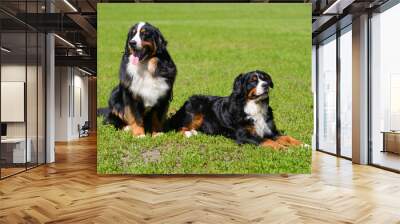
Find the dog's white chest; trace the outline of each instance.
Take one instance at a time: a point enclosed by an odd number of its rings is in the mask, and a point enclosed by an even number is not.
[[[266,134],[271,134],[271,131],[264,118],[264,116],[267,112],[267,108],[266,104],[258,103],[252,99],[251,101],[247,102],[244,108],[244,112],[247,114],[247,118],[253,120],[254,122],[254,127],[256,132],[258,136],[262,137]]]
[[[145,107],[151,107],[155,105],[159,99],[161,97],[165,96],[169,88],[165,78],[159,77],[154,77],[152,73],[147,69],[147,64],[139,64],[135,65],[131,63],[128,63],[127,68],[127,74],[133,79],[130,85],[130,89],[134,95],[141,97],[143,101]]]

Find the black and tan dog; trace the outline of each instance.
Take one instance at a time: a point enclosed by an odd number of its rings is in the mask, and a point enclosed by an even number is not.
[[[109,101],[109,108],[98,109],[99,114],[105,116],[105,122],[113,125],[117,128],[131,131],[134,136],[144,136],[146,131],[151,131],[153,136],[162,131],[165,118],[172,96],[172,90],[177,72],[176,67],[172,59],[167,50],[167,42],[164,38],[159,29],[148,23],[140,22],[129,29],[125,46],[125,50],[121,60],[119,76],[120,76],[120,82],[118,86],[113,89]]]
[[[253,71],[245,74],[241,74],[235,79],[231,95],[226,97],[197,95],[190,97],[171,119],[169,122],[170,128],[180,131],[188,137],[197,133],[197,131],[212,135],[222,135],[234,139],[238,144],[248,143],[260,145],[277,149],[292,145],[300,145],[301,142],[289,136],[285,136],[280,133],[276,127],[273,117],[272,109],[269,105],[269,92],[273,85],[272,79],[267,73],[260,71]]]

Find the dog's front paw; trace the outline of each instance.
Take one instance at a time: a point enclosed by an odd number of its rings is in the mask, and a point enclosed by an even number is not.
[[[181,132],[185,135],[184,136],[188,138],[194,136],[198,134],[199,133],[195,130],[194,129],[190,130],[183,131]]]
[[[152,135],[152,137],[156,137],[160,136],[164,134],[163,132],[153,132]]]
[[[279,143],[273,140],[269,139],[268,139],[264,141],[260,144],[260,146],[265,147],[271,148],[276,150],[285,149],[286,147],[286,146]]]
[[[303,143],[296,139],[290,136],[284,135],[286,136],[279,136],[276,140],[276,142],[282,145],[287,146],[298,146],[303,145]]]
[[[124,127],[123,130],[129,132],[132,130],[130,126],[128,125]]]
[[[191,131],[190,131],[184,131],[184,133],[183,133],[185,137],[189,138],[194,135],[192,133]]]
[[[133,137],[141,138],[145,137],[145,133],[141,132],[142,131],[136,132],[138,131],[133,131],[131,126],[127,125],[129,126],[125,126],[123,129],[124,131],[131,132]]]

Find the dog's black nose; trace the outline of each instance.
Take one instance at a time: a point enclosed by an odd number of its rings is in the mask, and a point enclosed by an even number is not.
[[[269,86],[269,84],[267,83],[263,83],[262,86],[264,89],[268,88]]]
[[[137,44],[137,42],[133,40],[131,40],[130,42],[129,40],[129,44],[131,48],[135,48]]]

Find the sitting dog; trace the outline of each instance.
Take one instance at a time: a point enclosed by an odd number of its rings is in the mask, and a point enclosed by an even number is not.
[[[172,59],[167,50],[167,42],[164,38],[159,29],[148,23],[140,22],[129,29],[121,62],[119,75],[120,81],[119,85],[114,88],[109,99],[109,108],[98,109],[98,113],[105,116],[105,123],[111,124],[120,129],[131,131],[134,136],[144,136],[147,130],[151,131],[153,135],[157,135],[162,130],[169,104],[172,98],[172,90],[177,72],[176,67]]]
[[[277,129],[273,117],[272,109],[269,105],[269,92],[273,85],[272,79],[267,73],[260,71],[253,71],[245,74],[241,74],[235,79],[231,95],[226,97],[197,95],[190,97],[170,120],[170,128],[180,131],[188,137],[197,133],[197,131],[212,135],[222,135],[235,140],[239,144],[248,143],[260,145],[277,149],[292,145],[300,145],[301,142],[289,136],[283,136]]]

